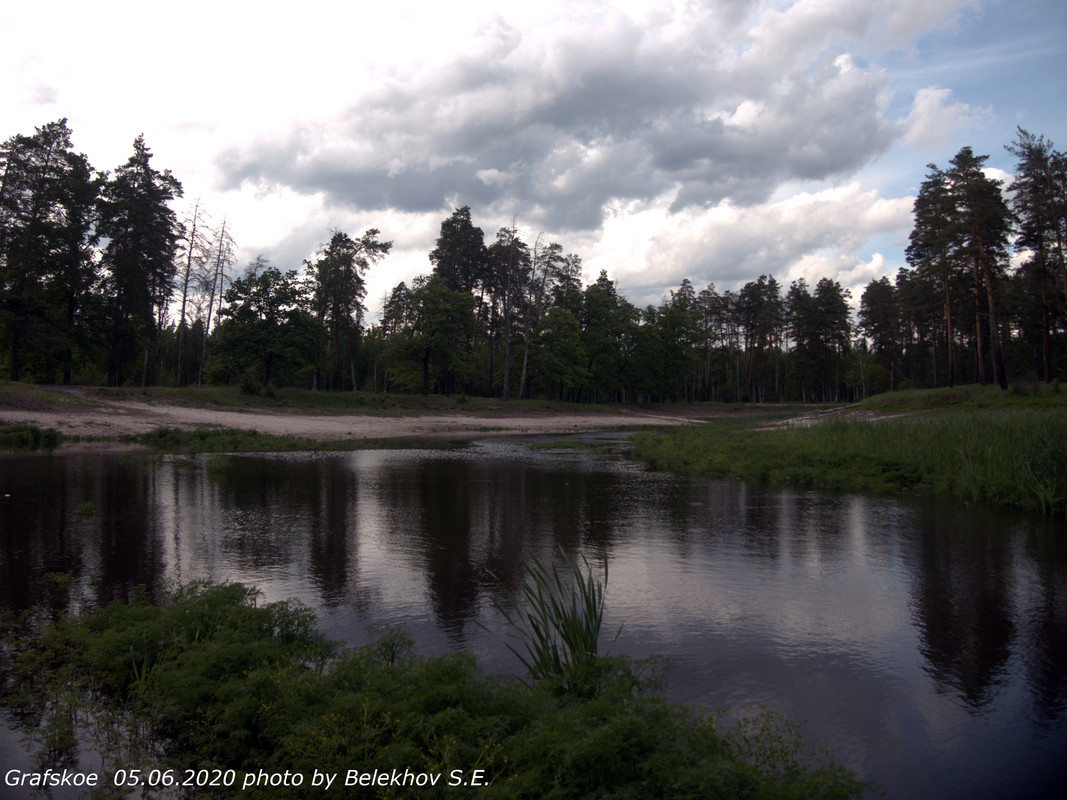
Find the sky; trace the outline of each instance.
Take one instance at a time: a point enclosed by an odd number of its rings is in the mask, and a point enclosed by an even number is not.
[[[513,219],[526,243],[555,241],[582,258],[587,284],[604,269],[631,303],[657,304],[688,277],[696,288],[736,289],[766,273],[779,281],[837,279],[857,303],[868,282],[903,268],[914,197],[930,162],[945,166],[964,145],[988,156],[988,174],[1009,180],[1015,159],[1005,150],[1019,125],[1067,150],[1067,2],[1063,0],[709,0],[702,2],[539,0],[535,3],[305,0],[294,5],[209,0],[163,3],[54,0],[49,3],[5,3],[0,12],[0,137],[5,138],[66,116],[78,150],[99,170],[112,170],[129,159],[134,138],[143,133],[157,169],[169,169],[184,185],[180,215],[198,200],[216,224],[225,219],[239,247],[235,272],[261,254],[282,270],[299,268],[340,229],[355,237],[372,227],[394,243],[392,253],[366,274],[371,319],[389,289],[431,269],[428,257],[445,218],[465,204],[490,243]]]

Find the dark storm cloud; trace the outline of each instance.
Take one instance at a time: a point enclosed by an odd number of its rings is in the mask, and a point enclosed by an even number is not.
[[[360,209],[442,210],[455,201],[490,210],[513,210],[532,222],[557,230],[592,230],[601,226],[603,205],[612,199],[646,201],[677,190],[672,211],[729,200],[741,206],[765,201],[783,181],[821,179],[851,173],[888,148],[900,130],[884,117],[885,78],[828,52],[761,80],[750,59],[741,67],[711,24],[669,37],[663,28],[616,20],[594,38],[577,34],[540,45],[501,23],[493,27],[480,52],[459,57],[436,71],[367,92],[346,116],[228,153],[221,162],[229,186],[247,182],[286,186],[300,193],[325,193],[327,200]],[[766,58],[781,62],[780,52]]]

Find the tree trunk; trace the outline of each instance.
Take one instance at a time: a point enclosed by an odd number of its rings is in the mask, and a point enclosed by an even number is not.
[[[982,293],[980,268],[977,259],[974,265],[975,279],[975,320],[976,342],[976,383],[983,384],[987,383],[985,365],[985,346],[983,326],[981,316],[981,299]]]
[[[999,329],[996,312],[995,293],[992,272],[990,268],[988,254],[979,235],[977,239],[978,243],[978,258],[982,271],[985,287],[985,293],[988,309],[988,319],[990,342],[990,352],[992,360],[994,381],[1005,391],[1008,387],[1005,368],[1000,342]]]
[[[11,382],[16,382],[20,380],[20,365],[19,361],[20,339],[19,325],[12,326],[11,337],[10,378]]]
[[[951,307],[949,285],[947,274],[943,274],[942,280],[944,299],[944,308],[946,324],[947,361],[948,379],[948,386],[953,388],[955,379],[955,368],[953,350],[953,346],[954,336]],[[935,367],[935,386],[936,384],[936,365]]]

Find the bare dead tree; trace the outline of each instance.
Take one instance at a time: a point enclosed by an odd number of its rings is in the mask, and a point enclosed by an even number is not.
[[[176,382],[177,387],[183,385],[183,368],[187,311],[190,294],[190,288],[199,273],[203,272],[212,255],[212,246],[205,230],[207,226],[206,213],[202,210],[200,201],[198,197],[193,208],[183,224],[185,234],[176,275],[176,280],[181,298],[178,327]]]
[[[227,228],[227,220],[225,216],[220,226],[214,233],[211,249],[213,256],[200,276],[202,289],[207,291],[207,312],[205,321],[201,356],[197,377],[197,385],[202,385],[203,375],[203,367],[207,353],[207,343],[211,330],[213,310],[221,311],[223,295],[227,278],[226,271],[235,261],[236,243]]]

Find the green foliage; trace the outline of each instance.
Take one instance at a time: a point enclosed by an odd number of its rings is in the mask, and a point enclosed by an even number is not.
[[[99,173],[72,146],[66,119],[0,142],[0,368],[16,380],[152,384],[171,375],[180,384],[202,376],[217,384],[237,384],[253,368],[246,390],[297,385],[340,390],[382,381],[394,390],[528,397],[532,395],[596,402],[827,400],[857,399],[879,389],[993,379],[1003,387],[1064,378],[1067,310],[1065,155],[1044,138],[1020,129],[1007,150],[1018,158],[1010,191],[1012,216],[998,182],[982,170],[985,158],[965,146],[944,169],[932,165],[918,192],[905,270],[869,283],[854,326],[844,289],[830,278],[794,282],[786,293],[773,277],[762,275],[736,291],[696,290],[687,278],[658,305],[637,310],[604,274],[583,289],[581,259],[556,243],[525,245],[515,221],[488,248],[466,205],[444,220],[430,259],[433,274],[416,278],[411,292],[401,283],[385,306],[380,325],[364,331],[365,272],[390,251],[373,227],[357,240],[337,230],[313,260],[258,285],[265,272],[235,282],[238,292],[220,304],[234,247],[225,220],[208,251],[194,210],[181,271],[175,271],[181,228],[170,206],[182,188],[170,171],[155,169],[143,137],[136,139],[130,160],[107,175]],[[285,295],[290,288],[301,296],[278,316],[254,294]],[[860,334],[866,337],[871,359],[851,357]],[[167,320],[176,287],[182,299],[176,325]],[[190,291],[200,295],[195,320],[185,320]]]
[[[43,429],[30,425],[0,426],[0,450],[28,451],[41,450],[53,450],[60,445],[64,437],[59,432],[51,428]]]
[[[160,172],[150,165],[152,154],[141,135],[133,142],[133,153],[125,164],[116,169],[104,186],[98,202],[98,233],[107,240],[102,253],[109,344],[107,358],[108,385],[115,385],[135,376],[143,386],[156,381],[151,371],[156,362],[161,331],[172,292],[176,267],[175,258],[181,231],[170,201],[182,196],[181,183],[167,170]]]
[[[1043,410],[1067,409],[1067,396],[1059,392],[1056,384],[1017,384],[1019,391],[1005,393],[993,386],[965,385],[935,389],[913,389],[890,392],[869,398],[860,405],[861,409],[882,412],[935,412],[950,411],[1017,410],[1026,409]]]
[[[407,636],[393,627],[367,648],[343,650],[318,636],[311,612],[292,603],[258,604],[255,591],[239,585],[196,584],[167,594],[159,603],[113,604],[88,615],[24,619],[4,632],[4,649],[18,654],[10,683],[23,691],[6,699],[38,733],[45,764],[74,763],[79,735],[92,735],[107,769],[235,769],[237,785],[217,792],[221,797],[307,797],[308,788],[258,787],[240,790],[245,776],[264,772],[338,772],[342,781],[348,769],[429,771],[443,776],[437,786],[418,789],[419,797],[540,798],[733,798],[856,797],[866,787],[837,766],[805,765],[804,745],[791,728],[768,716],[757,723],[762,735],[728,733],[697,711],[636,693],[627,681],[587,698],[560,700],[550,692],[480,672],[469,653],[430,658],[410,656]],[[446,786],[454,769],[465,777],[480,769],[487,786],[465,789]],[[391,787],[366,787],[366,796],[402,797]]]
[[[369,267],[384,258],[391,248],[392,243],[378,240],[379,230],[371,227],[359,240],[354,240],[342,231],[334,231],[330,241],[313,264],[306,263],[313,287],[313,300],[316,316],[324,328],[326,336],[325,358],[328,364],[327,388],[341,390],[346,384],[345,365],[351,365],[361,332],[365,309],[363,303],[366,293],[364,274]]]
[[[396,391],[454,394],[474,378],[474,365],[466,344],[473,335],[475,326],[474,299],[470,294],[450,288],[442,275],[436,273],[428,278],[417,277],[410,292],[402,284],[395,289],[388,312],[393,334],[385,347],[384,364],[388,373],[387,384]]]
[[[380,445],[376,440],[357,439],[335,440],[317,440],[299,437],[276,436],[243,429],[206,429],[186,430],[162,427],[143,434],[121,436],[122,441],[143,445],[162,453],[235,453],[268,452],[343,451],[368,448]]]
[[[602,660],[598,649],[604,609],[603,584],[597,580],[584,557],[581,564],[561,551],[571,580],[564,580],[554,564],[548,568],[532,555],[526,562],[527,577],[519,596],[505,590],[507,602],[494,604],[507,621],[520,647],[507,646],[525,666],[532,681],[556,693],[584,697],[594,696],[602,689],[606,680],[615,677],[616,663]]]
[[[235,280],[224,295],[228,305],[221,313],[222,321],[217,330],[218,361],[214,370],[230,379],[238,378],[243,392],[268,396],[276,382],[294,382],[296,374],[303,365],[315,362],[321,338],[322,327],[309,311],[310,301],[307,288],[294,269],[283,273],[260,256],[247,266],[244,276]]]
[[[8,362],[8,373],[12,380],[70,378],[75,349],[89,339],[83,323],[93,315],[85,313],[93,304],[91,296],[97,287],[97,270],[89,255],[93,241],[94,206],[102,181],[94,175],[84,155],[74,153],[66,118],[38,127],[33,136],[17,135],[0,144],[0,278],[0,337]]]
[[[640,434],[634,438],[634,456],[655,467],[716,478],[736,479],[807,489],[877,493],[910,492],[958,497],[964,501],[1058,514],[1067,512],[1067,414],[1058,411],[1015,410],[932,414],[872,420],[841,417],[802,426],[756,429],[745,423],[718,423],[660,434]]]

